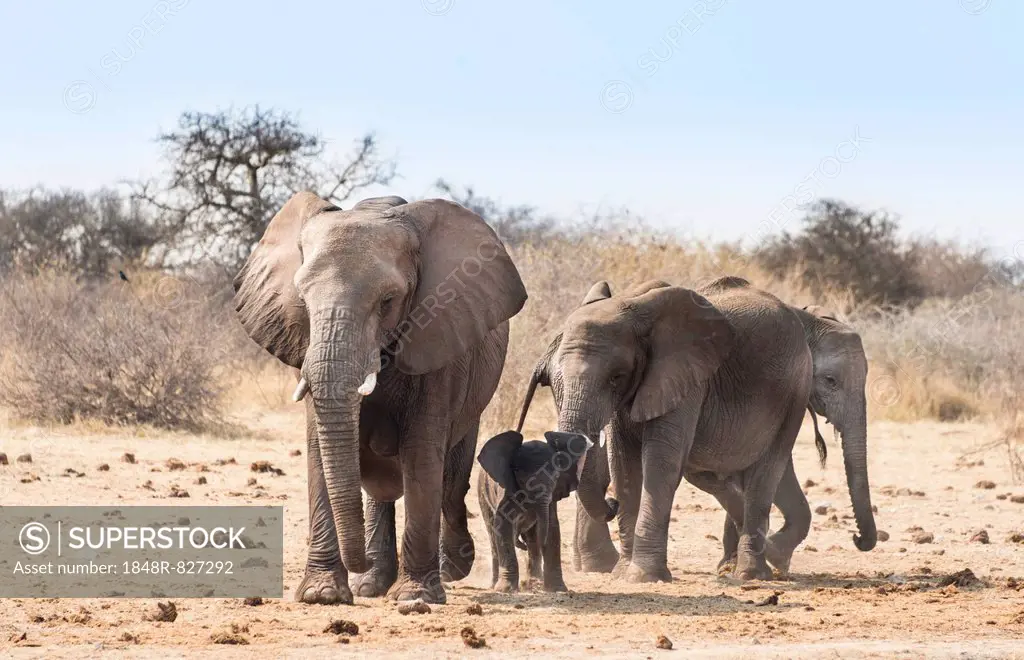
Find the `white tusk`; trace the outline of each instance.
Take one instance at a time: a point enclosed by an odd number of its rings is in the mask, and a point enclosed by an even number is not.
[[[364,382],[356,389],[358,393],[363,396],[368,396],[374,391],[377,381],[377,372],[371,372],[366,378]]]
[[[599,445],[600,447],[604,447],[606,442],[606,430],[602,429],[599,436]]]
[[[308,380],[303,376],[300,380],[292,396],[294,402],[299,402],[306,396],[310,389]]]

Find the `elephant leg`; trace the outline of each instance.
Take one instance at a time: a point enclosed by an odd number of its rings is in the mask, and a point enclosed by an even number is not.
[[[545,574],[544,571],[546,567],[542,564],[543,553],[541,539],[540,541],[538,526],[536,524],[524,534],[527,548],[528,556],[527,572],[531,580],[542,580]],[[557,524],[557,520],[549,523],[549,535],[551,524]]]
[[[470,477],[475,457],[478,428],[478,424],[474,424],[472,428],[455,447],[450,449],[445,459],[443,482],[442,511],[442,523],[440,553],[441,576],[444,581],[460,580],[468,576],[472,568],[475,556],[475,548],[473,539],[468,529],[468,520],[465,500],[470,487]]]
[[[555,503],[551,503],[550,507],[548,535],[546,540],[541,540],[536,532],[534,534],[543,553],[543,587],[546,592],[564,592],[568,590],[564,581],[561,564],[561,548],[560,525],[557,514],[557,507]]]
[[[805,540],[809,532],[811,523],[811,511],[794,469],[792,457],[790,456],[776,492],[774,502],[784,516],[784,525],[780,530],[769,537],[766,549],[766,559],[783,575],[788,575],[791,559],[796,547]]]
[[[784,472],[791,461],[792,449],[803,418],[804,405],[793,406],[783,423],[775,442],[763,458],[744,472],[744,514],[737,556],[736,577],[743,580],[756,579],[771,579],[773,575],[765,557],[769,518],[772,504]]]
[[[307,416],[307,457],[309,512],[309,545],[304,577],[295,591],[295,600],[309,604],[353,604],[353,596],[348,584],[348,574],[341,560],[338,540],[327,492],[318,439],[312,421],[312,416]]]
[[[647,423],[641,448],[642,490],[630,564],[625,570],[625,578],[632,582],[672,581],[672,577],[667,565],[668,532],[673,499],[682,477],[683,466],[692,444],[700,406],[686,407]]]
[[[387,594],[390,599],[402,601],[421,599],[430,604],[444,604],[446,599],[439,568],[439,545],[444,482],[445,452],[448,441],[443,436],[447,424],[441,425],[436,422],[413,427],[417,431],[405,438],[400,448],[404,489],[405,519],[398,579]]]
[[[719,479],[716,474],[709,472],[687,472],[685,476],[690,483],[705,492],[715,497],[726,512],[722,541],[723,551],[723,556],[717,567],[717,572],[721,575],[734,572],[736,566],[739,537],[737,521],[742,524],[744,508],[744,501],[743,494],[732,480]]]
[[[493,518],[491,530],[492,545],[497,561],[497,578],[492,587],[497,591],[505,593],[519,592],[519,570],[515,547],[515,540],[518,532],[516,523],[519,515],[518,506],[509,498],[504,498],[496,508]]]
[[[395,515],[396,507],[395,502],[380,502],[367,495],[365,513],[366,545],[366,553],[372,564],[372,569],[353,578],[351,585],[359,597],[377,597],[384,596],[397,578],[398,568],[397,544]]]

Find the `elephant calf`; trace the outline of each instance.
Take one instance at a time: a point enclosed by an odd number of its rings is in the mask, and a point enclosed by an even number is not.
[[[515,548],[521,537],[529,554],[528,568],[531,578],[543,579],[544,591],[566,591],[561,569],[560,538],[556,504],[577,488],[582,459],[593,443],[585,436],[574,433],[546,432],[544,441],[524,442],[521,433],[508,431],[491,438],[483,447],[478,458],[483,470],[478,479],[478,492],[481,509],[490,538],[492,554],[492,588],[501,592],[516,592],[519,586],[519,574]]]

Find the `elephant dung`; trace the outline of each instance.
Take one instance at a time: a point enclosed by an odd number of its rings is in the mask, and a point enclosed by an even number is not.
[[[673,648],[673,643],[667,636],[663,635],[659,635],[656,640],[656,645],[657,649],[670,650]]]

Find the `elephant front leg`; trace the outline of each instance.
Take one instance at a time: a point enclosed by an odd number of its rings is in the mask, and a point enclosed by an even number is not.
[[[353,596],[348,584],[348,574],[341,560],[338,541],[325,482],[318,440],[312,427],[307,427],[307,451],[309,514],[309,544],[304,577],[295,591],[295,600],[309,604],[353,604]]]
[[[411,437],[403,445],[402,463],[405,509],[405,522],[398,579],[387,594],[389,598],[401,601],[421,599],[431,604],[444,604],[446,599],[439,568],[439,544],[443,490],[444,442],[438,442],[436,437]]]
[[[475,458],[477,428],[475,424],[470,432],[454,447],[446,454],[443,480],[444,484],[442,503],[442,524],[440,565],[442,580],[449,582],[465,578],[471,572],[475,557],[475,547],[473,539],[468,530],[468,518],[466,506],[466,496],[470,487],[470,477]]]
[[[366,541],[366,553],[372,564],[372,569],[353,578],[351,585],[359,597],[379,597],[385,595],[397,579],[398,565],[395,513],[396,506],[394,502],[381,502],[367,495],[365,517]]]
[[[634,536],[640,508],[641,496],[643,486],[641,444],[639,439],[622,433],[616,433],[609,442],[610,455],[614,474],[616,495],[620,504],[617,519],[621,552],[621,557],[614,573],[619,576],[629,566],[634,550]]]
[[[609,573],[613,571],[620,557],[611,538],[608,524],[595,520],[588,515],[581,504],[577,502],[575,531],[573,541],[573,569],[579,572]]]

